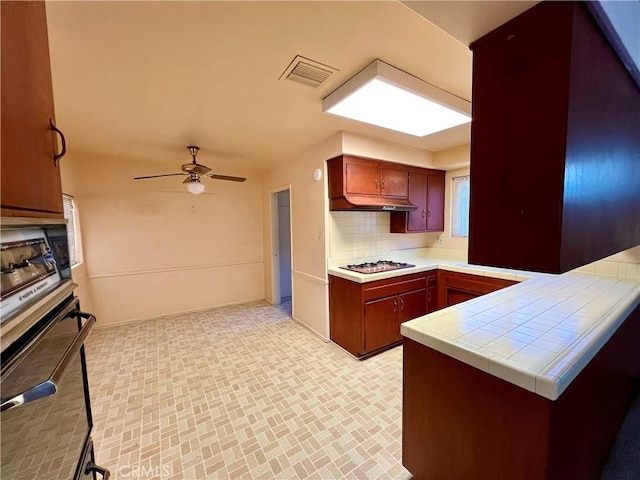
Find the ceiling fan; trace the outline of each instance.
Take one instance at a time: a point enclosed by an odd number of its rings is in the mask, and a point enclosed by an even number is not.
[[[188,177],[182,182],[186,184],[188,192],[198,195],[204,192],[205,186],[201,182],[201,176],[206,176],[214,179],[238,182],[243,182],[247,179],[243,177],[230,176],[208,173],[212,170],[208,167],[197,163],[196,158],[199,150],[199,146],[187,146],[192,158],[192,162],[184,164],[181,166],[182,172],[178,173],[133,177],[136,180],[172,176],[187,175]]]

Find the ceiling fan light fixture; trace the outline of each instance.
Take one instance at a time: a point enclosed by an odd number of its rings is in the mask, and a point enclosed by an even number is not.
[[[196,179],[192,179],[192,181],[186,184],[186,187],[189,193],[196,195],[203,193],[205,190],[205,185],[200,182],[200,181]]]

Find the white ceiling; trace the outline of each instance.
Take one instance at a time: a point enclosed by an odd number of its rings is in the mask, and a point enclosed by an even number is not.
[[[469,40],[525,9],[535,2],[421,2],[411,2],[411,8],[397,1],[202,2],[97,2],[54,1],[46,3],[57,123],[67,135],[69,154],[82,159],[122,157],[158,162],[160,171],[189,160],[186,145],[196,144],[202,147],[198,159],[220,173],[235,174],[234,169],[265,168],[294,157],[296,153],[342,130],[435,151],[468,142],[471,128],[467,125],[424,138],[413,137],[325,114],[321,112],[321,99],[377,58],[470,101],[472,56],[466,44]],[[338,72],[317,88],[278,79],[297,54],[336,68]],[[438,28],[423,17],[433,18]]]

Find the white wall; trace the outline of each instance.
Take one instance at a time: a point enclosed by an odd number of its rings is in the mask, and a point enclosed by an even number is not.
[[[125,322],[264,298],[261,216],[262,211],[260,178],[255,172],[234,169],[233,174],[247,177],[245,184],[204,179],[207,193],[197,196],[186,193],[181,176],[135,181],[131,177],[160,172],[157,164],[133,158],[112,158],[84,157],[67,161],[63,170],[70,169],[65,178],[74,179],[74,193],[79,203],[87,278],[81,280],[81,287],[89,290],[93,309],[101,325]],[[173,164],[167,170],[176,170]]]
[[[79,191],[79,183],[75,175],[76,170],[74,161],[71,156],[65,156],[64,161],[60,163],[61,167],[61,180],[63,193],[74,197],[78,215],[79,215],[80,242],[76,247],[81,249],[84,257],[85,250],[83,241],[85,231],[83,219],[84,217],[83,204],[78,195]],[[94,308],[89,279],[86,259],[83,258],[83,261],[72,268],[72,278],[74,283],[78,285],[74,293],[79,297],[82,310],[93,313]]]
[[[434,160],[433,153],[426,150],[381,140],[356,134],[349,132],[342,132],[342,153],[400,163],[427,168],[434,168]]]
[[[271,205],[271,196],[273,192],[290,188],[290,198],[292,241],[292,314],[294,319],[325,340],[329,339],[328,302],[328,287],[326,258],[328,249],[326,240],[328,204],[326,176],[326,160],[342,153],[342,135],[339,133],[296,155],[274,168],[264,173],[262,187],[262,205]],[[272,243],[272,221],[270,208],[265,208],[263,217],[264,257],[265,275],[264,279],[266,300],[270,302],[274,302],[272,278],[275,258]],[[323,172],[323,180],[316,182],[313,178],[313,172],[317,167]]]

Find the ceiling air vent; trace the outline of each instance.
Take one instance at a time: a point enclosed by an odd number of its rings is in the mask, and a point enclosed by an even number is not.
[[[298,55],[293,60],[280,78],[294,81],[314,87],[318,87],[334,73],[339,70],[334,68]]]

